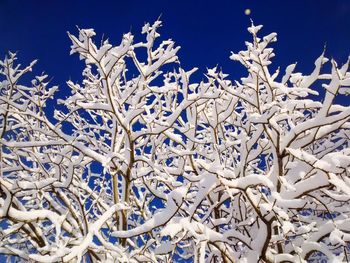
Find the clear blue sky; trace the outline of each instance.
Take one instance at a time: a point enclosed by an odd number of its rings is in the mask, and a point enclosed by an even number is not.
[[[80,79],[83,63],[79,61],[77,56],[69,56],[70,43],[66,31],[76,33],[76,25],[82,28],[95,28],[99,39],[104,35],[114,43],[119,43],[122,34],[130,30],[139,36],[141,28],[146,21],[154,22],[161,13],[164,25],[161,32],[165,38],[171,37],[182,47],[179,56],[183,67],[187,69],[197,66],[203,73],[206,67],[212,67],[218,64],[234,78],[242,77],[241,67],[229,60],[230,51],[236,52],[243,48],[245,40],[249,38],[246,28],[250,24],[249,17],[253,19],[256,24],[264,24],[264,33],[278,32],[278,42],[275,46],[277,55],[275,62],[283,67],[298,60],[298,70],[303,71],[312,69],[314,59],[322,52],[324,44],[327,43],[327,55],[334,58],[340,62],[344,62],[350,52],[350,0],[305,0],[301,1],[283,0],[237,0],[187,1],[179,0],[99,1],[74,1],[34,0],[30,1],[8,0],[0,0],[0,54],[3,58],[8,50],[19,51],[19,62],[26,63],[35,58],[40,60],[34,71],[38,73],[44,71],[54,78],[52,84],[59,84],[64,91],[65,81],[71,78],[74,82]],[[243,14],[246,8],[252,9],[250,17]]]

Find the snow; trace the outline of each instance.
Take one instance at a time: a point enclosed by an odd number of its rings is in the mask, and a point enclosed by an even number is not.
[[[346,245],[350,238],[349,208],[350,185],[349,172],[350,166],[349,131],[350,107],[337,104],[338,96],[349,93],[350,80],[349,63],[339,67],[334,60],[328,61],[324,53],[316,59],[314,69],[308,74],[297,72],[297,63],[289,65],[284,72],[273,65],[274,50],[269,46],[278,39],[275,32],[260,37],[261,25],[247,28],[253,40],[246,42],[245,50],[232,54],[229,58],[242,64],[247,74],[237,81],[218,67],[209,68],[200,83],[193,82],[192,76],[198,69],[184,70],[179,62],[179,48],[172,39],[161,40],[158,31],[162,24],[160,20],[143,26],[144,40],[140,42],[130,33],[125,33],[117,46],[108,40],[96,41],[94,29],[79,29],[79,37],[69,34],[72,43],[71,54],[76,53],[84,60],[83,80],[78,83],[67,81],[71,96],[58,101],[61,105],[54,110],[54,122],[45,112],[46,102],[58,88],[50,87],[46,75],[34,77],[30,86],[22,85],[21,77],[31,70],[35,62],[23,68],[15,64],[16,55],[11,53],[0,64],[0,120],[2,125],[0,131],[0,216],[6,224],[0,231],[0,253],[18,255],[25,261],[53,262],[86,260],[89,255],[93,260],[111,262],[115,261],[136,262],[144,261],[161,262],[176,259],[206,261],[214,258],[220,261],[224,257],[239,262],[255,262],[259,260],[306,262],[311,251],[321,251],[330,262],[344,262]],[[332,67],[327,73],[326,62]],[[318,85],[325,90],[319,93]]]

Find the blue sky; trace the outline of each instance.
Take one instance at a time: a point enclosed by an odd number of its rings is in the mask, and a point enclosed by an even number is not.
[[[243,76],[242,67],[228,59],[231,51],[237,52],[244,47],[244,41],[250,38],[246,29],[252,18],[256,24],[264,24],[263,33],[278,32],[278,43],[274,45],[276,52],[275,64],[284,67],[291,63],[298,62],[298,70],[307,72],[312,68],[315,58],[322,52],[324,44],[327,43],[327,55],[334,58],[341,63],[345,62],[350,50],[350,0],[305,0],[301,1],[243,0],[187,1],[180,0],[114,1],[54,1],[34,0],[30,1],[8,0],[0,0],[0,56],[4,57],[7,51],[18,51],[19,61],[26,64],[33,59],[40,59],[34,70],[38,73],[44,71],[52,77],[52,84],[59,85],[62,93],[66,87],[65,81],[71,78],[74,82],[80,80],[83,63],[79,61],[78,57],[69,55],[70,44],[66,31],[77,33],[76,25],[82,28],[95,28],[98,34],[97,41],[104,35],[110,39],[112,43],[119,43],[122,34],[130,30],[140,38],[141,28],[145,22],[153,22],[160,14],[164,25],[161,32],[164,38],[172,38],[182,47],[178,55],[185,70],[195,67],[201,68],[197,76],[202,77],[206,67],[220,66],[236,80]],[[243,14],[246,8],[252,9],[250,17]]]

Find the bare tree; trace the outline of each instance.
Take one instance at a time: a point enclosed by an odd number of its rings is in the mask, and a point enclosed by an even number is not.
[[[0,253],[22,261],[55,262],[171,262],[183,260],[201,262],[296,262],[312,261],[316,257],[347,262],[350,236],[350,190],[349,107],[335,104],[335,97],[347,94],[350,83],[349,61],[339,68],[334,60],[330,61],[331,73],[324,73],[323,65],[328,62],[323,53],[316,61],[314,70],[309,76],[294,72],[296,64],[288,66],[282,77],[279,69],[271,72],[271,59],[274,55],[270,43],[277,41],[275,32],[261,38],[256,35],[262,26],[248,27],[253,42],[246,42],[246,49],[230,57],[247,68],[247,76],[238,81],[232,81],[218,68],[209,69],[201,83],[190,82],[190,77],[197,69],[187,71],[181,68],[177,55],[179,49],[171,39],[159,41],[160,20],[142,27],[146,42],[134,43],[132,33],[125,34],[117,47],[105,40],[98,47],[93,40],[95,33],[92,29],[79,30],[79,37],[69,34],[72,44],[70,53],[77,53],[85,63],[82,83],[67,82],[72,94],[67,99],[59,101],[53,118],[46,113],[46,101],[52,98],[58,87],[50,87],[46,74],[35,77],[29,86],[22,84],[22,76],[33,69],[35,62],[24,68],[15,63],[16,55],[11,53],[0,63],[0,72],[3,77],[0,83]]]

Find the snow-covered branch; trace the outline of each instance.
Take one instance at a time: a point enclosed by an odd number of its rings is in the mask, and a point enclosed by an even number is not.
[[[289,65],[281,75],[280,69],[272,70],[272,59],[275,55],[271,44],[277,40],[276,32],[260,38],[261,26],[251,25],[248,29],[252,37],[245,50],[232,54],[230,58],[246,67],[247,76],[235,81],[217,67],[207,70],[204,81],[195,84],[190,78],[198,69],[185,70],[179,65],[178,48],[173,40],[160,40],[160,21],[143,26],[144,41],[136,42],[132,33],[124,34],[119,45],[112,45],[107,39],[96,45],[94,29],[80,29],[78,36],[67,33],[72,42],[71,54],[78,54],[85,64],[82,81],[67,83],[72,95],[59,101],[53,116],[49,116],[46,106],[54,97],[57,87],[51,87],[46,75],[36,76],[29,84],[25,82],[36,61],[25,67],[16,64],[16,54],[10,53],[0,64],[0,253],[28,261],[49,262],[168,262],[193,259],[197,262],[301,262],[311,260],[318,256],[335,261],[348,260],[350,183],[349,174],[350,168],[349,129],[350,107],[336,104],[336,98],[349,94],[350,82],[349,60],[341,67],[333,60],[328,61],[324,52],[316,60],[314,69],[309,75],[296,72],[296,64]],[[327,73],[324,66],[328,62],[331,73]]]

